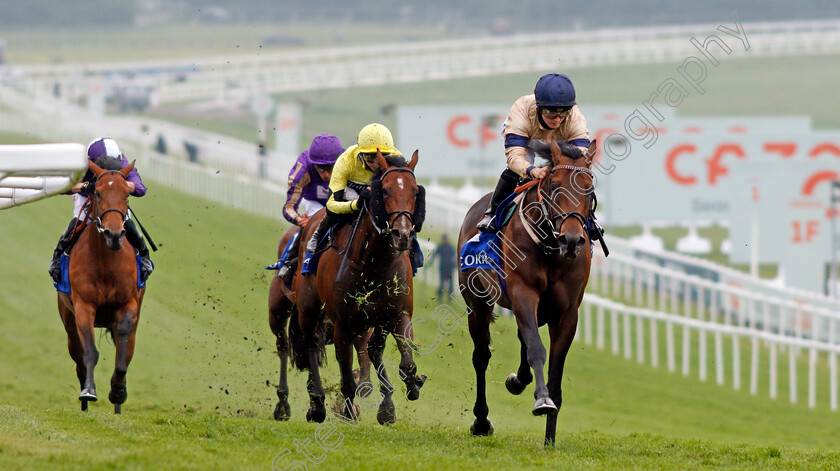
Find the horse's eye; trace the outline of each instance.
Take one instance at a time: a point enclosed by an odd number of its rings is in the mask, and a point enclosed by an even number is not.
[[[389,196],[389,191],[387,189],[383,189],[382,192],[383,196]]]

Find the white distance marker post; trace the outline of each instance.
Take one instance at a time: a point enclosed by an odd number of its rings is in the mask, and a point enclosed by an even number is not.
[[[88,167],[85,146],[75,143],[63,143],[59,144],[9,145],[0,146],[0,210],[36,201],[68,190],[83,177]]]

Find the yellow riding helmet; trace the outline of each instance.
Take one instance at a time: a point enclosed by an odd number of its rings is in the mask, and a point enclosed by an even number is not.
[[[383,154],[390,154],[396,151],[394,144],[392,135],[389,129],[383,124],[373,123],[363,127],[358,136],[358,151],[361,153],[375,153],[378,149]]]

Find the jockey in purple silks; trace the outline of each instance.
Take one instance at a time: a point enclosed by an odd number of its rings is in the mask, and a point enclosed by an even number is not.
[[[95,178],[92,171],[88,170],[82,181],[73,186],[67,194],[73,194],[74,209],[73,218],[58,242],[49,267],[49,273],[55,282],[59,284],[61,275],[59,262],[61,255],[71,249],[76,240],[73,235],[76,225],[80,223],[90,223],[86,220],[85,211],[87,197],[94,193],[94,182]],[[141,258],[141,269],[140,277],[144,282],[155,268],[149,257],[149,252],[144,239],[133,220],[130,220],[130,210],[124,223],[124,227],[126,231],[126,238],[137,251]],[[130,164],[127,159],[121,152],[116,142],[110,138],[104,137],[96,139],[90,143],[87,149],[87,154],[90,161],[96,163],[103,157],[119,159],[122,169]],[[148,192],[135,168],[128,174],[127,181],[131,196],[141,197]]]
[[[310,216],[325,206],[330,194],[329,189],[329,183],[335,161],[344,151],[338,138],[329,134],[322,134],[314,138],[309,149],[301,153],[289,174],[287,198],[283,211],[283,215],[288,221],[301,227],[305,227],[308,222]],[[289,257],[280,269],[278,276],[285,278],[288,273],[293,273],[297,262],[297,253],[300,242],[300,236],[295,236],[290,249]]]

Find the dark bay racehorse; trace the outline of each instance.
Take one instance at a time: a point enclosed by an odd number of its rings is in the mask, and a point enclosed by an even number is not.
[[[276,348],[281,361],[279,384],[277,389],[278,401],[273,413],[276,420],[289,420],[291,413],[288,398],[289,390],[287,378],[287,367],[290,351],[288,333],[288,326],[290,319],[297,323],[295,300],[296,300],[295,292],[288,288],[282,279],[275,274],[272,279],[269,292],[269,321],[270,327],[276,338]],[[367,342],[371,334],[369,333],[356,339],[355,343],[360,367],[359,382],[369,382],[370,376],[370,362],[367,351]],[[293,225],[286,230],[279,241],[277,257],[281,257],[286,246],[293,236],[301,230],[300,226]],[[331,342],[332,338],[332,325],[327,319],[318,335]]]
[[[129,191],[126,178],[134,167],[133,163],[120,170],[104,170],[91,161],[88,166],[96,178],[95,192],[91,204],[91,223],[82,232],[70,255],[69,270],[72,298],[64,293],[58,293],[58,309],[68,336],[68,347],[71,356],[76,363],[76,369],[81,388],[80,398],[82,410],[87,410],[88,402],[97,400],[94,378],[94,369],[99,357],[95,343],[94,327],[107,328],[115,343],[117,352],[109,399],[114,405],[115,414],[121,413],[121,406],[127,398],[126,379],[127,368],[134,354],[135,338],[145,288],[138,290],[135,252],[131,245],[124,243],[126,232],[123,225],[126,216]]]
[[[550,145],[552,168],[549,175],[528,189],[515,215],[501,233],[502,275],[490,270],[471,269],[459,272],[461,292],[469,308],[469,330],[474,343],[473,363],[477,378],[477,395],[473,411],[476,418],[469,429],[475,435],[491,435],[494,427],[488,418],[485,373],[491,356],[489,324],[493,321],[493,308],[496,303],[514,311],[521,348],[520,368],[506,379],[506,387],[513,395],[521,394],[529,383],[536,379],[533,415],[546,415],[545,443],[554,444],[557,415],[561,402],[561,382],[565,360],[576,330],[579,308],[589,276],[591,255],[587,224],[595,203],[593,175],[589,168],[595,152],[594,140],[585,155],[577,148],[565,142],[551,141]],[[477,233],[476,224],[481,218],[491,195],[486,195],[470,209],[462,226],[459,239],[459,248]],[[548,381],[543,380],[546,354],[538,329],[541,325],[548,325],[550,341]],[[509,300],[500,288],[499,278],[504,280]]]
[[[382,356],[388,332],[394,335],[401,357],[398,374],[407,386],[409,400],[417,400],[426,376],[417,375],[412,353],[413,334],[410,323],[413,313],[413,283],[409,254],[409,250],[416,231],[420,230],[425,213],[424,192],[416,183],[413,171],[418,161],[416,150],[407,166],[402,156],[378,157],[380,171],[372,178],[370,207],[359,212],[355,224],[340,228],[329,246],[321,253],[316,275],[297,276],[294,285],[299,316],[298,329],[290,328],[294,360],[297,368],[309,370],[310,407],[306,415],[307,420],[321,422],[325,420],[324,392],[319,373],[320,350],[317,335],[324,311],[334,327],[333,338],[341,376],[341,392],[345,398],[344,415],[352,419],[357,413],[353,403],[358,387],[352,376],[352,342],[373,328],[368,351],[379,378],[382,397],[377,417],[380,424],[392,423],[397,419],[391,396],[393,389],[388,379]],[[323,210],[313,217],[303,232],[303,241],[307,240],[323,216]],[[372,386],[366,386],[360,397],[368,397],[365,393],[372,393]],[[304,259],[305,244],[301,244],[300,259]],[[346,255],[345,272],[340,273],[343,260]]]

